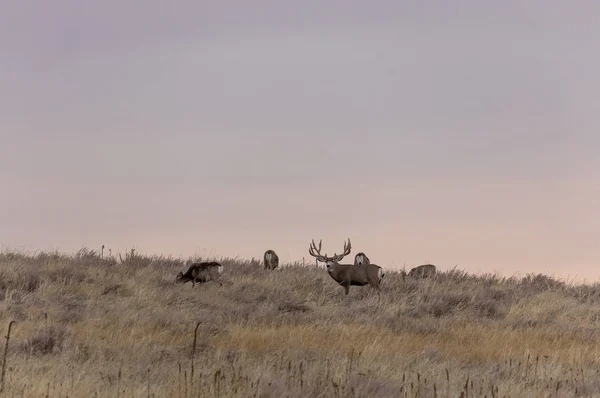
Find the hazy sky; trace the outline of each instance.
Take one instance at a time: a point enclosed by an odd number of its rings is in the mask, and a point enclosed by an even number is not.
[[[341,251],[345,237],[352,238],[354,252],[365,251],[373,261],[387,268],[433,263],[443,270],[454,266],[476,272],[542,272],[563,276],[600,278],[600,55],[598,50],[600,3],[596,1],[321,1],[78,1],[5,0],[0,7],[0,242],[4,248],[75,251],[83,246],[124,250],[133,246],[140,252],[258,257],[269,247],[277,251],[284,262],[308,257],[309,240],[322,238],[325,252]]]

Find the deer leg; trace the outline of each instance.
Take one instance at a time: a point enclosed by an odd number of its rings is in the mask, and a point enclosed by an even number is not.
[[[344,287],[345,295],[348,295],[349,293],[350,286],[350,282],[349,281],[345,281],[342,285]]]

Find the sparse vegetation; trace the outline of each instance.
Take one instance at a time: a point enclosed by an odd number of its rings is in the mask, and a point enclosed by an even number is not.
[[[186,260],[143,255],[132,252],[120,260],[85,249],[73,256],[57,253],[24,254],[8,252],[0,253],[0,317],[3,336],[13,320],[6,360],[4,396],[132,397],[248,396],[275,397],[504,397],[541,397],[600,396],[600,285],[573,285],[542,275],[506,278],[493,275],[471,275],[459,270],[439,270],[435,278],[402,280],[401,274],[387,268],[380,298],[374,289],[354,289],[347,297],[322,267],[281,264],[277,273],[265,270],[261,263],[234,259],[188,259],[192,261],[218,260],[224,267],[223,284],[175,285],[176,274],[186,265]]]

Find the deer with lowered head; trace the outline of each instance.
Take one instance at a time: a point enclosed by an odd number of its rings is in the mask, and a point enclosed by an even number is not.
[[[185,283],[192,280],[192,287],[194,287],[196,282],[200,283],[204,283],[210,280],[217,282],[222,286],[222,282],[220,281],[220,277],[223,271],[223,266],[217,262],[200,262],[191,264],[185,273],[179,272],[176,278],[176,283]]]
[[[436,275],[436,266],[432,264],[425,264],[412,268],[408,274],[409,277],[418,278],[423,278],[432,277]]]
[[[384,275],[383,269],[378,265],[365,262],[363,265],[353,264],[342,264],[338,263],[347,255],[351,252],[351,243],[349,238],[347,243],[344,243],[344,248],[343,253],[339,255],[334,253],[334,257],[329,257],[320,253],[322,244],[322,240],[319,243],[318,249],[313,239],[309,249],[309,254],[314,257],[319,261],[325,263],[329,274],[337,283],[344,287],[345,295],[349,294],[350,286],[361,286],[370,285],[376,289],[380,294],[380,283]]]

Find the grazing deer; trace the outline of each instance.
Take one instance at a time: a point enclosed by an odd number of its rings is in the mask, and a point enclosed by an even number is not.
[[[360,252],[356,254],[354,262],[354,265],[366,265],[370,264],[370,261],[368,257],[362,252]]]
[[[222,282],[220,281],[220,277],[223,271],[223,266],[217,262],[202,262],[191,264],[187,271],[185,273],[179,272],[176,278],[176,283],[185,283],[192,280],[192,286],[194,287],[196,282],[203,283],[207,282],[210,280],[217,282],[222,287]]]
[[[436,275],[436,269],[435,265],[430,264],[426,264],[413,268],[412,268],[408,274],[409,277],[418,278],[424,278],[431,277]]]
[[[267,269],[273,270],[278,267],[279,263],[279,258],[277,254],[273,250],[269,249],[264,254],[264,268]]]
[[[314,257],[319,261],[325,263],[329,274],[334,280],[344,287],[345,295],[349,294],[350,285],[359,286],[364,286],[368,284],[374,287],[380,294],[380,283],[384,275],[382,268],[375,264],[365,263],[364,265],[346,264],[338,264],[344,257],[350,253],[351,249],[351,243],[349,238],[347,243],[344,244],[344,250],[342,254],[329,257],[320,253],[322,244],[321,240],[317,249],[313,239],[309,249],[309,254]]]

